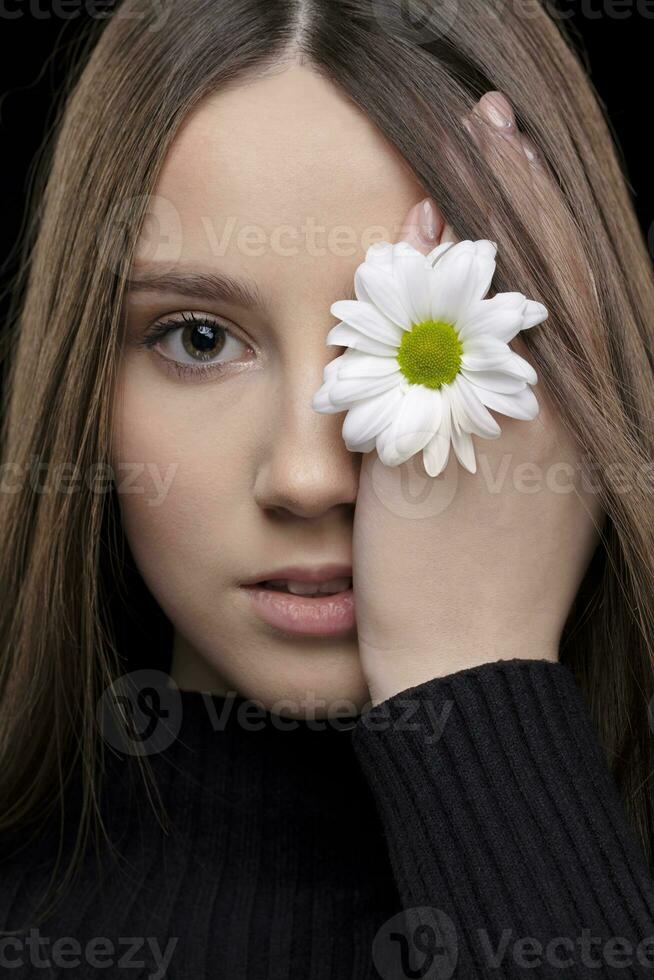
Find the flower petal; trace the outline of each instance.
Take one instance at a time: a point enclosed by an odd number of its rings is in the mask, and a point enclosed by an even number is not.
[[[433,318],[455,323],[462,319],[467,308],[473,303],[479,302],[488,290],[495,270],[495,256],[497,248],[495,243],[485,240],[477,242],[467,240],[458,243],[441,257],[435,265],[431,277],[431,292],[432,298],[431,313]]]
[[[349,349],[339,357],[338,379],[353,378],[374,378],[390,374],[399,371],[397,357],[382,357],[351,349]]]
[[[328,362],[323,369],[323,382],[332,382],[337,380],[339,370],[341,362],[342,355],[338,355]]]
[[[470,434],[467,430],[467,415],[459,397],[459,392],[455,386],[449,385],[449,393],[452,418],[451,434],[452,444],[456,455],[462,465],[472,473],[476,472],[476,463],[473,444]]]
[[[523,312],[524,319],[522,329],[527,329],[540,323],[547,319],[549,314],[547,309],[543,304],[533,300],[526,300],[526,308]]]
[[[526,299],[523,293],[515,292],[497,293],[490,299],[471,304],[458,328],[460,340],[466,340],[483,335],[489,335],[508,343],[520,330],[527,329],[544,321],[549,316],[545,306],[538,302]]]
[[[383,241],[379,241],[370,245],[366,252],[365,263],[377,265],[383,271],[389,275],[393,274],[393,243]]]
[[[426,445],[432,438],[440,424],[442,413],[442,398],[440,390],[428,388],[418,384],[409,386],[396,410],[392,421],[382,432],[377,440],[377,452],[384,465],[395,466],[407,460]]]
[[[390,320],[371,303],[349,300],[340,300],[332,304],[331,309],[332,314],[341,320],[380,343],[387,344],[397,348],[401,342],[403,333],[399,326]]]
[[[510,359],[511,351],[507,344],[489,336],[480,336],[463,342],[463,353],[461,357],[461,366],[471,371],[494,368]]]
[[[352,403],[364,398],[368,398],[389,390],[398,385],[403,377],[402,373],[398,371],[381,377],[365,378],[348,378],[331,382],[331,389],[329,395],[332,404],[347,407]]]
[[[459,338],[464,342],[488,336],[503,342],[508,342],[521,330],[523,322],[523,311],[526,301],[522,294],[498,294],[490,299],[471,304],[462,321],[458,325]],[[502,302],[501,298],[506,295],[518,297],[519,301]]]
[[[440,244],[430,251],[426,256],[429,265],[433,267],[436,262],[441,259],[443,255],[447,250],[456,244],[453,242],[449,241]]]
[[[497,367],[496,370],[518,378],[532,385],[538,383],[538,377],[537,373],[531,364],[524,358],[511,350],[511,354],[508,360]]]
[[[327,335],[326,344],[346,347],[382,356],[396,356],[397,348],[388,344],[380,342],[352,326],[348,323],[342,322],[333,327]]]
[[[322,385],[314,394],[312,398],[311,407],[316,411],[325,414],[334,414],[345,410],[344,407],[334,405],[330,396],[331,384],[329,382]]]
[[[450,401],[446,389],[442,388],[442,415],[440,427],[425,447],[423,451],[423,463],[428,476],[437,477],[446,467],[449,457],[451,441]]]
[[[394,277],[388,275],[380,266],[363,263],[357,269],[355,273],[355,290],[359,296],[359,288],[363,289],[373,305],[387,317],[404,330],[410,330],[412,325],[408,310],[409,306],[407,298],[401,291],[397,281]]]
[[[474,242],[477,259],[476,271],[476,282],[474,288],[474,296],[476,300],[480,300],[485,296],[489,289],[495,272],[496,266],[497,243],[485,239]]]
[[[375,449],[376,443],[376,437],[374,437],[362,444],[356,446],[356,448],[348,446],[347,447],[350,451],[362,453],[368,453]]]
[[[348,448],[352,451],[363,451],[357,447],[373,439],[373,444],[376,437],[393,419],[401,401],[405,396],[398,385],[391,390],[358,402],[348,411],[342,427],[342,436]]]
[[[439,259],[432,270],[430,282],[431,292],[431,315],[433,319],[456,323],[465,311],[471,298],[471,283],[473,279],[474,255],[470,241],[458,242]]]
[[[501,435],[501,429],[499,425],[477,396],[474,386],[470,385],[463,375],[459,374],[450,387],[450,393],[453,401],[457,403],[457,422],[461,430],[471,432],[485,438],[495,438]]]
[[[396,280],[400,285],[409,315],[413,323],[419,323],[429,319],[431,311],[431,303],[430,284],[431,270],[424,255],[419,252],[408,243],[401,241],[394,246],[393,253],[393,270]]]
[[[525,386],[526,382],[523,378],[506,373],[500,368],[486,370],[470,371],[463,367],[459,376],[466,378],[471,382],[481,387],[506,394],[511,394],[521,390]]]
[[[475,473],[477,468],[473,442],[470,433],[459,430],[453,426],[452,431],[452,444],[456,455],[460,463],[471,473]]]
[[[534,419],[538,415],[539,407],[537,400],[531,388],[527,385],[524,389],[513,394],[504,394],[475,386],[480,400],[488,407],[503,414],[517,419],[528,420]]]

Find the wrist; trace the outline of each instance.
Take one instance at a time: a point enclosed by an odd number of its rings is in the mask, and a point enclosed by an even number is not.
[[[504,642],[491,643],[487,641],[461,646],[444,646],[438,638],[426,649],[422,647],[392,651],[388,647],[372,646],[368,643],[358,643],[362,665],[367,682],[372,706],[377,704],[407,689],[438,677],[445,677],[460,670],[499,660],[526,659],[558,661],[559,657],[558,642],[536,643],[533,637],[519,641],[514,637]]]

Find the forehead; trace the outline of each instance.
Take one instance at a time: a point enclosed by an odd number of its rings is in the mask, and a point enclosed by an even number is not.
[[[155,212],[159,229],[156,258],[219,266],[226,271],[253,274],[267,289],[286,288],[290,278],[320,272],[321,280],[351,272],[361,260],[370,242],[381,239],[395,240],[408,208],[425,194],[404,160],[368,118],[339,89],[306,66],[294,66],[274,74],[228,87],[209,97],[185,120],[168,152],[155,189],[151,210]],[[143,243],[143,250],[152,252],[152,242]]]

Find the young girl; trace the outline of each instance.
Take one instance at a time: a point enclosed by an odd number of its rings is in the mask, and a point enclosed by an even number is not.
[[[654,691],[654,522],[651,515],[653,276],[605,120],[561,24],[542,10],[479,0],[424,5],[418,21],[396,0],[189,0],[181,4],[124,0],[93,37],[58,121],[27,233],[7,351],[1,509],[1,793],[0,961],[13,977],[323,978],[641,976],[654,970],[650,700]],[[419,454],[395,467],[346,447],[341,413],[315,411],[311,402],[339,348],[326,344],[335,301],[356,299],[356,271],[374,242],[407,242],[426,256],[443,243],[486,240],[498,246],[491,289],[543,304],[549,317],[514,337],[510,346],[538,372],[536,419],[494,411],[500,438],[456,434],[442,475],[426,476]]]

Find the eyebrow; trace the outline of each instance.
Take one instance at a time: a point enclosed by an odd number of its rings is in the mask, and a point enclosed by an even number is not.
[[[231,302],[246,308],[257,308],[268,313],[266,300],[255,282],[213,271],[189,270],[157,272],[153,270],[134,274],[129,281],[128,292],[170,292],[192,297],[201,298],[214,302]]]
[[[151,292],[175,293],[195,298],[201,298],[214,302],[230,302],[245,308],[255,308],[270,315],[270,310],[267,302],[257,284],[252,280],[242,279],[214,271],[207,271],[191,269],[177,271],[173,270],[158,272],[153,269],[133,274],[129,279],[128,293]],[[343,291],[342,299],[353,300],[358,299],[350,278]]]

